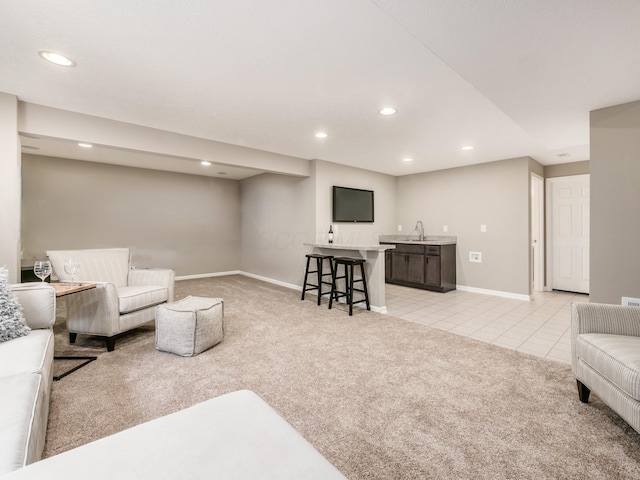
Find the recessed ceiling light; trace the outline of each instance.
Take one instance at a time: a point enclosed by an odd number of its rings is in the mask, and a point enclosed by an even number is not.
[[[37,52],[42,58],[50,62],[60,66],[72,67],[76,66],[76,62],[69,58],[61,54],[54,52],[42,50]]]
[[[200,162],[202,166],[210,166],[211,164],[211,162],[205,160]]]
[[[411,158],[404,158],[403,161],[406,162],[411,162],[414,160]]]
[[[328,136],[328,134],[324,132],[317,132],[315,135],[316,138],[327,138]]]
[[[378,112],[382,115],[386,116],[395,114],[397,111],[395,108],[391,107],[386,107],[384,108],[383,108]]]
[[[94,145],[87,143],[83,143],[81,142],[77,145],[83,148],[92,148],[93,146]]]
[[[473,150],[474,148],[473,146],[469,145],[462,147],[462,150]]]

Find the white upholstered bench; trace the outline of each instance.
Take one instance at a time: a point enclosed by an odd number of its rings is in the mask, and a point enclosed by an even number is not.
[[[316,479],[321,480],[346,479],[341,473],[265,402],[253,392],[242,390],[214,398],[170,415],[162,417],[38,462],[0,477],[3,480],[19,480],[48,478],[69,480],[90,478],[94,480],[161,479],[262,479],[294,480]]]

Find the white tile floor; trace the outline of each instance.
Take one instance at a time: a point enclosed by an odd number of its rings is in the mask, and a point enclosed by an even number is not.
[[[570,301],[589,302],[588,295],[563,292],[536,292],[530,301],[525,301],[457,290],[445,293],[439,293],[389,284],[386,284],[386,304],[389,314],[404,319],[515,350],[560,362],[570,364]]]

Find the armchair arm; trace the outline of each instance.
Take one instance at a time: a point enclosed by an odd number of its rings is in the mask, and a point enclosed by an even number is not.
[[[129,271],[128,278],[128,286],[147,286],[149,285],[164,286],[168,288],[168,301],[169,303],[173,302],[174,294],[175,272],[170,269],[134,269]]]
[[[600,333],[631,336],[640,336],[640,308],[627,306],[606,304],[586,303],[573,302],[571,306],[572,330],[572,336],[575,337],[580,334],[587,333]]]
[[[79,292],[66,297],[67,311],[67,326],[70,332],[109,336],[120,332],[120,322],[119,301],[116,287],[111,282],[91,282],[96,284],[96,288]]]
[[[28,283],[11,285],[11,290],[16,296],[23,310],[24,317],[29,327],[33,329],[38,329],[49,328],[54,325],[56,317],[56,301],[55,290],[46,283],[38,282]]]

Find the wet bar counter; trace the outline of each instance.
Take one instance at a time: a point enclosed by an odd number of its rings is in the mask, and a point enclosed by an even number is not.
[[[366,266],[368,290],[371,310],[382,313],[387,313],[385,297],[385,250],[394,249],[395,245],[382,245],[378,244],[366,245],[346,245],[323,243],[304,243],[304,246],[312,247],[314,253],[320,253],[328,255],[349,257],[356,258],[364,258],[366,261]]]

